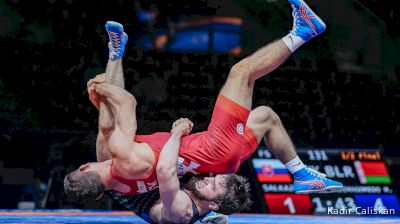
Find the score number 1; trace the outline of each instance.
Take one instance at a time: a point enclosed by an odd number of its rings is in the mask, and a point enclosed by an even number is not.
[[[301,194],[295,194],[291,193],[289,194],[265,194],[265,200],[268,207],[269,212],[273,214],[310,214],[311,212],[312,207],[312,203],[309,195]]]
[[[293,201],[291,197],[287,197],[284,201],[284,203],[283,204],[289,208],[290,215],[291,214],[295,214],[296,212],[296,211]]]

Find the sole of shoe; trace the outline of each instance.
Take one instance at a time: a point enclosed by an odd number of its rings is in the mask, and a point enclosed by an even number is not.
[[[327,187],[323,189],[313,190],[303,190],[295,192],[297,194],[302,194],[319,193],[332,193],[339,192],[344,187],[340,186],[329,186],[331,187]]]

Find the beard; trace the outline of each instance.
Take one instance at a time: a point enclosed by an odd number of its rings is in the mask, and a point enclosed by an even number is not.
[[[200,192],[198,190],[196,187],[196,183],[204,179],[204,176],[192,176],[188,181],[186,187],[189,190],[200,200],[204,200],[209,201],[209,198],[208,198]]]

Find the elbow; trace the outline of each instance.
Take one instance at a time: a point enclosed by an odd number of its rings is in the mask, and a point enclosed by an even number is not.
[[[176,169],[175,166],[172,166],[168,164],[165,164],[161,162],[157,164],[156,173],[157,171],[157,176],[159,179],[168,178],[169,178],[176,173]]]
[[[165,164],[159,162],[157,165],[156,170],[157,174],[162,174],[167,172],[168,168],[169,167]]]
[[[156,171],[157,174],[163,172],[163,171],[165,168],[160,162],[157,164]]]

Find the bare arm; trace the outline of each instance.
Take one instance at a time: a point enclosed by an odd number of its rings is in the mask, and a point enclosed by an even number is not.
[[[180,185],[177,173],[176,166],[180,145],[181,136],[189,134],[194,124],[187,119],[178,119],[173,125],[171,132],[171,136],[161,151],[156,171],[159,185],[160,196],[162,203],[161,214],[161,218],[170,221],[182,223],[186,223],[190,220],[192,215],[191,206],[191,200],[187,194],[180,189]]]

